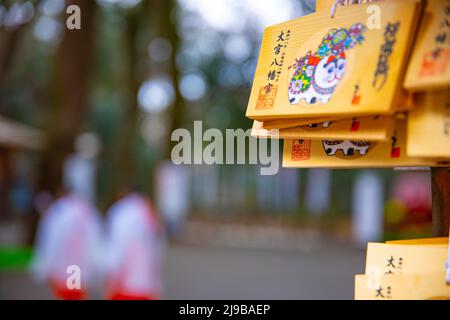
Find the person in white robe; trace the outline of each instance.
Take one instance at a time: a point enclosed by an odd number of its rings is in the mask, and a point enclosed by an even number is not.
[[[106,266],[107,298],[117,300],[149,300],[161,298],[162,291],[160,263],[163,243],[162,238],[162,230],[156,214],[148,199],[138,193],[129,193],[124,196],[111,207],[107,214],[108,259]]]
[[[101,220],[97,211],[90,203],[81,196],[75,193],[68,192],[53,202],[45,211],[38,226],[35,250],[31,266],[31,270],[36,280],[48,282],[56,298],[65,299],[82,299],[87,298],[89,289],[99,279],[101,272],[102,249]]]

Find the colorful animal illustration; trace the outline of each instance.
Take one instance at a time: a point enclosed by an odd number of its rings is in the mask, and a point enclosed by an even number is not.
[[[352,141],[344,140],[346,141],[336,140],[323,140],[323,146],[325,151],[328,156],[332,156],[336,155],[337,151],[341,149],[345,156],[351,156],[355,154],[356,151],[358,151],[360,155],[366,155],[371,145],[371,143],[367,141]]]
[[[319,100],[323,103],[327,103],[332,96],[337,86],[345,75],[347,63],[345,51],[353,48],[364,41],[363,32],[367,29],[362,23],[356,23],[348,29],[344,28],[332,29],[325,35],[315,54],[310,51],[303,57],[297,60],[295,64],[289,67],[295,70],[289,84],[288,97],[291,104],[297,104],[304,99],[309,104],[314,104]]]

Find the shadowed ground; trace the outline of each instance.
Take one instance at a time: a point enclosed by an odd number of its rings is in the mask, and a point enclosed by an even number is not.
[[[354,274],[363,272],[364,260],[364,252],[346,245],[323,241],[307,250],[285,251],[278,250],[231,248],[217,246],[197,245],[185,245],[179,244],[170,246],[166,258],[165,274],[166,290],[165,297],[169,299],[353,299]],[[13,271],[0,273],[0,299],[48,299],[52,296],[46,287],[35,285],[26,273]]]

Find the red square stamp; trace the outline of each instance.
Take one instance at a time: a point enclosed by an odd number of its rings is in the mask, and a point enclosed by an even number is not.
[[[292,160],[295,161],[300,161],[309,160],[311,155],[311,140],[295,140],[293,141],[292,150]]]
[[[423,59],[419,76],[421,77],[436,76],[445,74],[448,66],[448,62],[450,59],[450,49],[443,49],[441,48],[436,50],[432,51],[426,53]]]
[[[256,110],[263,110],[272,109],[275,101],[278,86],[272,85],[270,84],[263,87],[261,87],[259,93],[256,105]]]
[[[354,96],[352,99],[352,105],[357,105],[359,104],[361,100],[361,96]]]
[[[355,131],[359,131],[360,127],[360,121],[354,120],[351,125],[350,131],[355,132]]]
[[[400,147],[393,147],[391,150],[391,158],[399,158],[401,153],[400,151]]]

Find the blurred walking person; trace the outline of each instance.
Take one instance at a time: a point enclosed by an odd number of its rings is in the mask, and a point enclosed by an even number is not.
[[[52,290],[56,298],[70,300],[87,299],[89,289],[99,276],[101,253],[101,224],[99,215],[94,207],[80,195],[73,192],[64,191],[44,212],[38,228],[35,251],[31,268],[33,273],[37,280],[47,282]]]
[[[162,239],[161,235],[162,229],[149,200],[139,193],[131,192],[125,192],[120,198],[110,209],[107,214],[108,254],[106,282],[107,286],[107,298],[114,300],[152,300],[161,298],[161,279],[160,264]]]

